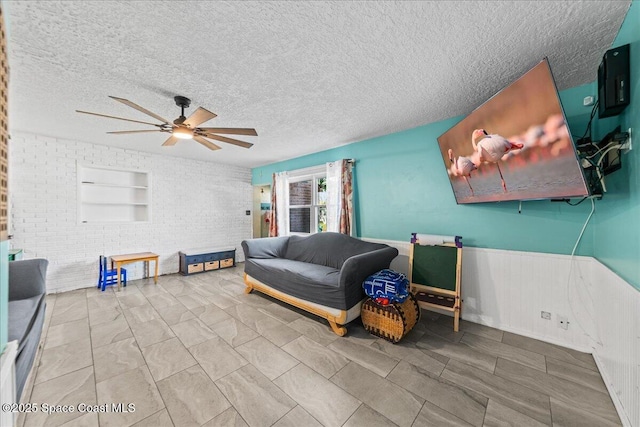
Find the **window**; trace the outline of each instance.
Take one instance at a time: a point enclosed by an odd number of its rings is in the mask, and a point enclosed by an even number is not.
[[[326,186],[326,171],[322,170],[322,172],[311,173],[290,177],[288,181],[289,193],[288,198],[289,234],[310,234],[327,231],[327,218],[326,201],[327,197]]]

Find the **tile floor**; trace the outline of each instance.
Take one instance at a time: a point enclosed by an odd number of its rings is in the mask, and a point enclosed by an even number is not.
[[[19,417],[19,425],[30,426],[276,426],[462,426],[621,425],[592,356],[464,321],[458,334],[452,331],[452,319],[423,311],[423,319],[400,344],[394,345],[368,334],[358,322],[349,326],[349,334],[341,339],[331,332],[326,322],[257,293],[244,295],[242,264],[235,268],[191,276],[170,275],[161,277],[157,286],[150,279],[132,282],[121,292],[86,289],[48,296],[39,366],[23,401],[63,405],[119,403],[135,405],[135,412],[30,414]]]

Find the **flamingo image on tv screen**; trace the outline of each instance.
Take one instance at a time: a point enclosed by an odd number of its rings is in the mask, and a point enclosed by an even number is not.
[[[590,195],[583,172],[580,166],[548,63],[546,58],[519,79],[498,93],[438,138],[441,154],[458,204],[517,200],[582,197]]]

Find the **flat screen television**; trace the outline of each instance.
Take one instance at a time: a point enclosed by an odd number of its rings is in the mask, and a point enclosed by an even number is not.
[[[589,191],[565,117],[547,59],[546,58],[520,78],[499,92],[438,138],[439,148],[458,204],[539,199],[558,199],[589,196]]]

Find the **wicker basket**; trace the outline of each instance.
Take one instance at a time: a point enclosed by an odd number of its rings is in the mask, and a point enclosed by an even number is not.
[[[385,339],[393,343],[399,342],[415,325],[420,317],[420,309],[414,296],[410,293],[408,297],[402,304],[391,304],[384,306],[378,304],[369,298],[362,304],[361,315],[363,326],[370,333]]]

